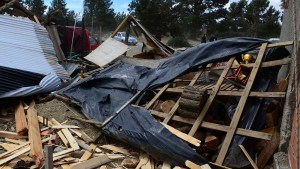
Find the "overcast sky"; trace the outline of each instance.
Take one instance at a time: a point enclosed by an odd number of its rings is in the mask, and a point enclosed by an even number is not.
[[[116,11],[114,12],[123,12],[127,13],[128,5],[131,1],[132,0],[112,0],[113,2],[112,8]],[[82,9],[83,4],[83,0],[66,0],[67,6],[67,7],[69,10],[73,10],[77,13],[82,13],[83,7]],[[273,5],[276,9],[280,10],[280,1],[282,0],[269,0],[272,6]],[[50,6],[50,2],[53,0],[44,0],[46,5]],[[238,0],[231,0],[228,2],[236,2],[240,0]]]

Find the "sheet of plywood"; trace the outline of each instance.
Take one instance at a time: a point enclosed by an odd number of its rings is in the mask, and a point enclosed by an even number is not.
[[[102,67],[106,65],[114,60],[120,56],[128,50],[128,46],[112,38],[109,38],[97,48],[84,58]]]

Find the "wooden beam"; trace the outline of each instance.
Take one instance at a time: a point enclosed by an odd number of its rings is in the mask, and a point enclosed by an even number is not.
[[[83,162],[78,164],[76,164],[72,166],[71,165],[71,169],[90,169],[95,168],[102,165],[107,163],[111,161],[107,155],[103,155],[96,157]]]
[[[255,63],[255,65],[252,70],[247,83],[244,91],[238,104],[235,112],[231,121],[231,123],[228,131],[223,142],[223,144],[216,161],[216,163],[222,165],[227,153],[229,147],[231,143],[233,137],[236,131],[238,125],[247,100],[254,82],[256,76],[262,61],[268,44],[267,43],[263,43],[261,47],[256,60]]]
[[[58,131],[57,133],[60,138],[66,147],[68,147],[69,143],[68,141],[62,132],[63,131]]]
[[[262,68],[269,67],[284,65],[289,64],[291,62],[291,58],[283,58],[283,59],[271,61],[263,62],[261,66]],[[241,65],[241,66],[250,68],[254,66],[254,63],[248,63],[250,64],[233,64],[231,68],[231,69],[235,69],[239,67]],[[224,69],[227,67],[225,66],[217,66],[219,67],[215,67],[205,68],[205,71],[220,70]]]
[[[30,146],[28,146],[27,145],[31,142],[26,142],[28,143],[24,143],[23,145],[20,145],[11,150],[1,154],[0,156],[3,157],[15,151],[24,147],[25,147],[24,149],[21,150],[8,157],[4,158],[0,160],[0,165],[1,165],[9,161],[10,161],[15,158],[21,155],[30,151]],[[51,136],[47,138],[42,140],[43,143],[49,141],[49,140],[53,140],[53,136]],[[26,147],[24,146],[27,146],[28,147]]]
[[[288,41],[284,42],[281,42],[270,44],[267,45],[268,48],[276,47],[285,46],[290,46],[294,44],[294,41]]]
[[[254,169],[258,169],[258,168],[254,161],[246,150],[243,146],[244,145],[239,145],[239,146],[248,160]]]
[[[235,57],[232,57],[227,63],[226,67],[223,71],[213,90],[205,104],[200,113],[198,117],[192,127],[189,133],[189,135],[193,136],[196,132],[201,124],[207,113],[215,98],[216,97],[221,85],[222,85],[223,81],[226,76],[232,65],[234,60],[235,60]]]
[[[111,35],[111,39],[112,38],[118,33],[116,32],[120,32],[118,31],[125,26],[127,22],[129,22],[131,20],[132,16],[131,15],[127,15],[125,19],[119,24],[121,25],[118,25],[118,26],[115,30]]]
[[[263,132],[250,130],[239,128],[238,128],[236,132],[237,136],[238,135],[255,138],[257,139],[270,140],[271,140],[272,136],[272,134],[267,133]],[[218,124],[207,122],[203,121],[200,127],[206,128],[219,131],[226,132],[229,130],[229,126]],[[187,124],[192,125],[194,124],[195,120],[190,118],[185,118],[175,115],[172,119],[172,120],[183,123]],[[157,117],[165,118],[167,114],[153,110],[150,110],[152,115],[159,116]]]
[[[170,83],[167,84],[162,88],[160,90],[152,99],[148,104],[147,102],[147,106],[146,104],[145,109],[148,109],[152,107],[152,106],[155,102],[165,91],[170,85]]]
[[[74,138],[68,129],[62,129],[62,131],[66,138],[70,144],[70,145],[74,150],[78,150],[79,148],[79,146]],[[50,120],[54,125],[62,126],[60,123],[53,118]]]
[[[168,130],[179,138],[185,141],[198,147],[200,146],[201,141],[197,139],[182,132],[166,124],[162,123],[161,123],[164,127],[168,129]]]
[[[179,98],[171,110],[167,115],[167,116],[163,121],[163,123],[167,124],[172,118],[177,110],[179,106],[179,102],[180,98]],[[193,86],[197,81],[201,75],[203,71],[204,70],[200,70],[200,71],[196,73],[193,79],[189,84],[189,86]]]
[[[35,160],[35,164],[36,166],[40,166],[41,165],[43,160],[44,160],[43,148],[42,147],[42,142],[41,138],[39,125],[38,118],[36,110],[32,107],[30,106],[28,110],[27,109],[27,114],[29,129],[28,133],[29,137],[30,146],[31,148],[30,153],[29,155]]]
[[[249,97],[256,97],[273,98],[284,98],[286,96],[286,92],[256,92],[252,91],[251,93],[250,91]],[[243,94],[243,92],[241,91],[224,91],[220,90],[217,95],[220,96],[242,96]],[[176,94],[180,94],[182,93],[184,89],[178,88],[169,88],[165,91],[167,92],[176,93]],[[208,90],[208,94],[212,94],[212,90]]]
[[[18,135],[18,134],[14,132],[4,131],[0,131],[0,137],[8,138],[15,139],[21,139],[28,138],[28,136],[24,136]]]
[[[20,100],[15,110],[15,117],[16,127],[16,131],[19,135],[23,135],[27,134],[28,130],[28,126],[27,123],[24,109],[21,101]]]
[[[45,163],[44,166],[45,164],[45,169],[53,169],[53,149],[52,145],[45,145],[44,148],[45,159]]]

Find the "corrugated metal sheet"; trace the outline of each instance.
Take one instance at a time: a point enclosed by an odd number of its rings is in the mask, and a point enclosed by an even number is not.
[[[69,79],[69,76],[66,70],[59,64],[51,41],[46,30],[43,26],[39,25],[28,19],[8,16],[4,15],[0,15],[0,98],[26,96],[43,92],[50,92],[56,90],[61,83],[61,79]]]
[[[55,73],[61,78],[70,78],[67,72],[58,62],[52,42],[50,39],[46,30],[43,26],[39,25],[28,19],[8,16],[0,15],[0,66],[18,69],[41,74],[46,75],[50,73]]]

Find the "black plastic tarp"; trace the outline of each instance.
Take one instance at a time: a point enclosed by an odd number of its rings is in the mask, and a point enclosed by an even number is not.
[[[116,64],[102,71],[94,73],[91,77],[65,89],[60,94],[77,101],[81,104],[83,113],[90,119],[95,119],[102,122],[112,115],[138,91],[145,91],[166,83],[175,78],[183,74],[194,70],[206,64],[214,62],[226,61],[233,56],[240,56],[240,54],[260,46],[265,40],[250,38],[230,38],[199,45],[175,56],[163,62],[156,68],[149,68],[141,66],[134,66],[129,64],[121,63]],[[149,111],[137,107],[133,107],[129,105],[112,121],[102,130],[108,135],[122,141],[130,144],[145,151],[158,160],[167,161],[175,165],[184,166],[185,160],[189,160],[199,164],[206,163],[206,160],[198,154],[184,142],[174,136],[152,117]]]

